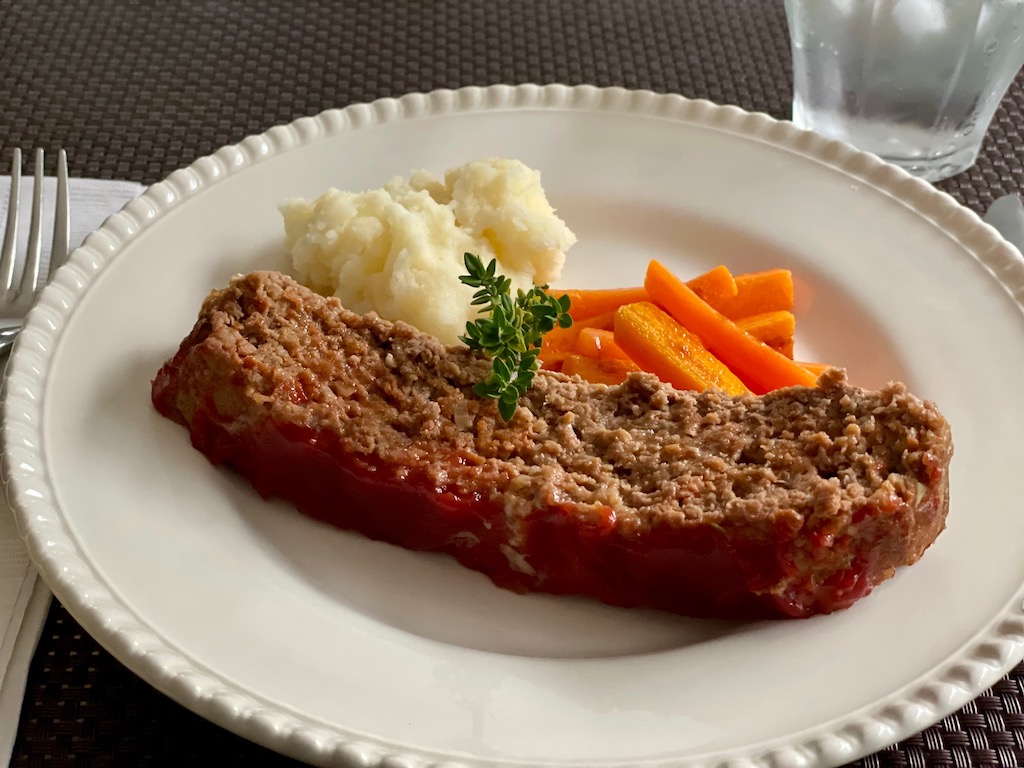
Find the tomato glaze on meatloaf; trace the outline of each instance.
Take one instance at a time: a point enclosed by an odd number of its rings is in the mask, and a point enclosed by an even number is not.
[[[447,346],[406,324],[358,314],[276,272],[241,275],[206,299],[192,331],[154,379],[152,397],[158,411],[189,428],[193,445],[215,463],[226,464],[247,478],[263,497],[280,497],[317,519],[410,549],[446,552],[509,590],[588,595],[614,605],[654,607],[688,615],[726,618],[803,617],[845,608],[922,555],[944,527],[952,446],[949,426],[934,405],[912,396],[901,383],[870,392],[851,386],[838,369],[823,374],[817,387],[792,387],[757,397],[677,390],[648,374],[632,374],[621,386],[600,385],[542,370],[509,423],[502,422],[493,401],[479,398],[470,389],[485,376],[490,363],[466,348]]]

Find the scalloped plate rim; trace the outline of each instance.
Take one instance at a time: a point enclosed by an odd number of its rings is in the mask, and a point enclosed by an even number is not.
[[[407,750],[340,729],[324,729],[322,723],[266,705],[169,645],[123,605],[102,606],[110,596],[79,552],[78,563],[59,548],[64,542],[44,535],[60,529],[60,513],[45,498],[45,457],[31,442],[47,365],[77,299],[87,291],[94,278],[140,234],[168,211],[227,176],[288,151],[340,133],[413,118],[489,110],[559,109],[655,116],[746,136],[820,162],[883,192],[943,230],[973,258],[987,268],[1020,305],[1024,304],[1024,259],[979,217],[944,193],[873,156],[759,113],[653,91],[533,83],[442,89],[335,108],[274,127],[221,148],[154,184],[91,234],[43,292],[28,317],[9,364],[3,387],[3,477],[16,521],[32,557],[48,584],[78,622],[120,661],[166,695],[209,720],[271,749],[311,762],[342,765],[454,766],[463,764],[422,749]],[[973,699],[1024,658],[1024,584],[1001,612],[940,667],[870,706],[797,733],[724,752],[644,761],[645,766],[798,764],[835,763],[857,759],[926,728]],[[469,759],[467,765],[498,763]],[[514,759],[500,764],[524,765]]]

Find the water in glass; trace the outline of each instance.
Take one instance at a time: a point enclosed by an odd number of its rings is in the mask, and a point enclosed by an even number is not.
[[[972,165],[999,102],[1024,61],[1024,0],[785,0],[792,45],[794,77],[793,121],[798,125],[852,143],[931,181],[948,177]]]

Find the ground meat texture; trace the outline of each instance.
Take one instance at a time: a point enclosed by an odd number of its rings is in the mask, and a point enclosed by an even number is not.
[[[542,370],[510,422],[502,422],[494,403],[471,392],[490,364],[465,348],[450,348],[407,325],[355,314],[278,273],[260,272],[238,278],[206,299],[193,329],[153,381],[152,399],[160,413],[188,427],[195,448],[244,475],[263,496],[285,498],[303,512],[335,525],[413,549],[447,552],[507,589],[590,595],[615,605],[655,607],[689,615],[720,617],[802,617],[846,608],[903,565],[914,563],[944,528],[952,444],[948,425],[936,408],[894,383],[875,393],[850,386],[841,371],[828,371],[814,388],[794,387],[757,397],[677,390],[648,374],[633,374],[620,386],[599,385]]]

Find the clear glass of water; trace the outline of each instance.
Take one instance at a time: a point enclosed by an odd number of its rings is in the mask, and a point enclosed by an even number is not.
[[[842,140],[900,166],[915,175],[933,181],[954,175],[972,166],[997,106],[1024,61],[1024,0],[785,0],[792,46],[794,78],[793,120],[796,125]]]

